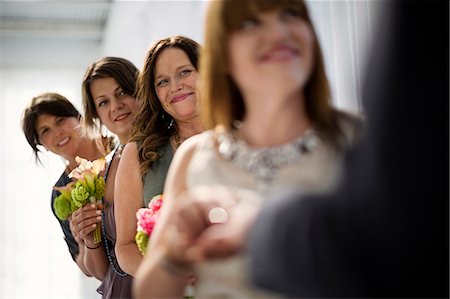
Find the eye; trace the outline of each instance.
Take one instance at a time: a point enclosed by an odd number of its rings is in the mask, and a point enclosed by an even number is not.
[[[247,30],[251,29],[255,27],[260,23],[258,19],[255,17],[249,17],[251,18],[244,19],[239,25],[237,29],[240,30]]]
[[[97,102],[97,107],[101,107],[105,105],[110,101],[106,99],[102,99]]]
[[[56,120],[56,124],[60,124],[64,122],[66,118],[64,117],[57,117]]]
[[[157,80],[155,83],[155,86],[158,87],[162,87],[167,85],[168,84],[168,80],[164,79],[159,79],[161,80]]]
[[[123,90],[119,90],[117,94],[118,97],[125,96],[126,94]]]
[[[50,130],[46,127],[39,130],[41,131],[38,132],[38,136],[37,136],[40,143],[40,139],[41,141],[42,139],[49,131]]]
[[[288,7],[280,11],[280,13],[281,19],[286,20],[291,20],[295,19],[297,20],[302,19],[302,17],[299,10],[291,7]]]
[[[179,74],[179,77],[186,77],[191,73],[194,71],[191,69],[184,69],[186,70],[182,70]]]

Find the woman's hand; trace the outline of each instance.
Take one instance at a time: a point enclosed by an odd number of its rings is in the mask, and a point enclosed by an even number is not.
[[[95,246],[92,233],[97,226],[100,225],[102,220],[101,215],[101,210],[99,210],[95,204],[87,204],[73,213],[70,219],[70,226],[75,238],[78,242],[77,238],[82,240],[88,247],[95,247]]]
[[[238,252],[244,248],[248,232],[260,207],[260,201],[256,193],[246,190],[233,191],[220,187],[200,187],[178,195],[182,198],[177,199],[176,216],[172,217],[173,221],[171,230],[167,237],[166,244],[166,251],[170,258],[187,265],[206,259],[218,258],[230,256]]]

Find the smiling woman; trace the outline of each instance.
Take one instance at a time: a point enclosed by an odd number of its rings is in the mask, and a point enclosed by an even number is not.
[[[83,104],[86,116],[85,123],[91,128],[100,130],[100,126],[105,126],[109,131],[118,136],[120,142],[107,158],[107,166],[103,175],[106,182],[105,193],[102,199],[102,207],[91,206],[87,205],[74,213],[71,222],[74,231],[84,242],[87,249],[84,255],[84,266],[96,277],[103,282],[97,290],[104,298],[130,298],[132,278],[119,267],[116,258],[115,249],[116,237],[115,210],[114,206],[116,197],[114,189],[116,174],[121,157],[123,145],[127,143],[131,135],[132,124],[139,104],[135,97],[136,89],[136,81],[139,71],[129,60],[118,57],[104,57],[90,65],[87,69],[82,83],[83,95]],[[94,225],[101,225],[102,243],[97,245],[93,240]]]
[[[33,149],[36,159],[39,160],[40,146],[65,159],[67,166],[55,186],[65,186],[70,180],[68,176],[71,170],[77,166],[75,159],[78,156],[93,160],[105,155],[110,149],[98,138],[92,138],[85,132],[81,123],[81,115],[72,104],[64,96],[54,93],[45,93],[33,98],[28,106],[24,111],[22,121],[22,129],[29,144]],[[58,220],[63,231],[66,242],[72,257],[79,267],[86,275],[91,276],[92,273],[86,268],[83,262],[84,250],[84,244],[80,238],[75,234],[73,234],[68,220]],[[51,201],[53,208],[53,203],[58,193],[53,190]],[[54,209],[52,213],[56,216]]]
[[[165,178],[174,153],[181,141],[202,131],[202,127],[197,109],[197,92],[196,87],[198,63],[199,45],[194,41],[184,36],[174,36],[160,40],[152,45],[148,51],[145,60],[145,64],[138,78],[138,99],[143,102],[136,116],[136,124],[131,142],[124,148],[122,161],[117,174],[115,191],[117,195],[116,215],[117,229],[117,243],[116,247],[119,264],[127,273],[134,276],[142,257],[135,242],[136,226],[135,215],[139,208],[146,207],[151,199],[157,195],[162,194]]]

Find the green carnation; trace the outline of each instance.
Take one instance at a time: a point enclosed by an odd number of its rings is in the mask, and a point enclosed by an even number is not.
[[[144,256],[146,251],[149,239],[149,237],[146,233],[142,231],[138,231],[136,234],[135,239],[137,246],[140,251]]]
[[[67,199],[67,197],[62,194],[61,194],[55,198],[53,205],[54,210],[57,217],[61,220],[66,220],[72,212],[71,205],[72,200]]]
[[[72,213],[79,209],[78,205],[77,207],[76,205],[72,198],[70,200],[70,205],[71,213]]]
[[[95,179],[95,187],[94,196],[95,196],[97,200],[101,200],[105,192],[105,181],[103,177],[97,177],[99,178]]]
[[[87,188],[79,181],[77,181],[74,188],[71,192],[71,196],[74,203],[78,208],[80,208],[87,203],[87,199],[90,197],[89,192]]]

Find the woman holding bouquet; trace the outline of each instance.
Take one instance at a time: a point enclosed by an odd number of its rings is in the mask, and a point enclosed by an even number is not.
[[[205,29],[205,45],[202,51],[200,72],[201,112],[207,131],[186,141],[177,152],[170,168],[164,190],[165,202],[159,221],[154,230],[147,253],[135,280],[137,298],[162,297],[180,297],[185,286],[184,275],[192,271],[197,275],[196,298],[259,298],[275,296],[256,289],[249,284],[245,269],[245,250],[230,252],[219,258],[193,262],[190,246],[195,244],[197,234],[217,220],[226,221],[227,216],[239,219],[238,215],[228,214],[222,209],[211,209],[209,215],[204,215],[193,209],[182,209],[185,196],[195,197],[200,201],[210,197],[233,202],[248,201],[249,211],[257,209],[262,199],[295,188],[308,192],[320,192],[330,189],[336,181],[343,152],[353,141],[360,123],[355,117],[335,109],[330,105],[330,94],[320,48],[304,0],[277,1],[269,0],[244,1],[228,0],[214,0],[209,3]],[[201,196],[194,192],[204,186],[224,186],[226,191],[222,193],[202,191]],[[178,222],[191,212],[195,214],[196,223]]]
[[[71,223],[74,232],[84,241],[85,248],[83,260],[85,267],[96,277],[103,281],[97,291],[102,294],[102,298],[131,298],[131,289],[132,277],[123,272],[117,262],[114,248],[116,240],[116,235],[114,213],[114,204],[115,200],[114,187],[116,173],[120,159],[123,146],[127,143],[130,137],[134,116],[138,109],[138,102],[135,97],[136,81],[138,74],[138,69],[128,60],[117,57],[104,57],[87,68],[82,84],[84,112],[86,116],[85,125],[93,130],[101,131],[101,126],[105,126],[108,130],[116,135],[120,142],[106,158],[106,169],[102,174],[106,182],[102,206],[87,205],[73,213]],[[96,244],[93,233],[97,226],[101,227],[102,242]]]
[[[84,157],[90,160],[94,160],[104,156],[111,150],[110,143],[106,138],[94,138],[86,132],[85,128],[82,123],[81,116],[79,112],[68,99],[61,95],[56,93],[44,93],[33,98],[28,106],[24,111],[22,122],[22,128],[27,140],[34,152],[37,161],[39,161],[39,154],[43,148],[63,158],[66,162],[66,166],[62,174],[54,186],[60,187],[64,186],[70,182],[68,175],[77,165],[75,158],[77,156]],[[56,215],[54,207],[54,201],[58,194],[57,190],[52,190],[51,203],[53,213],[58,220],[63,231],[65,240],[72,258],[86,275],[91,276],[93,275],[85,266],[83,258],[86,250],[83,241],[76,234],[72,234],[69,221],[67,220],[60,220]]]
[[[146,55],[144,66],[138,78],[138,89],[137,98],[143,103],[137,114],[132,139],[125,147],[117,175],[115,192],[116,196],[116,212],[117,234],[116,250],[119,263],[124,271],[134,276],[143,257],[137,246],[135,239],[136,231],[136,213],[140,208],[147,207],[149,202],[154,196],[162,194],[166,175],[174,153],[182,141],[202,131],[202,126],[197,109],[197,78],[199,47],[198,43],[186,37],[180,36],[173,36],[161,40],[152,45]]]

